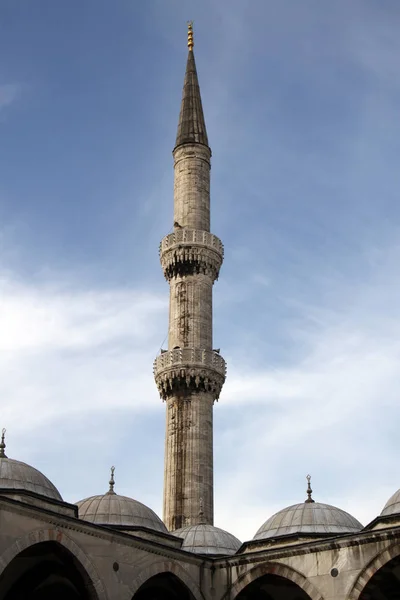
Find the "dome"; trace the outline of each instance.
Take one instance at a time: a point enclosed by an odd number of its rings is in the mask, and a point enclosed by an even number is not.
[[[110,489],[106,494],[93,496],[77,502],[79,518],[86,521],[100,525],[109,526],[117,526],[121,529],[125,528],[142,527],[157,531],[164,533],[168,533],[167,528],[154,511],[140,502],[128,497],[114,493],[114,469],[113,467],[110,482]]]
[[[197,525],[187,526],[172,532],[172,534],[183,539],[182,550],[199,554],[224,555],[228,555],[235,554],[242,544],[236,537],[224,530],[208,524],[199,524]]]
[[[317,534],[326,535],[352,533],[358,532],[362,529],[362,525],[352,516],[348,513],[340,509],[330,505],[316,502],[308,503],[303,503],[290,506],[280,511],[268,519],[259,529],[254,537],[255,540],[280,537],[281,536],[297,534]]]
[[[54,500],[62,501],[62,497],[54,485],[39,471],[25,463],[5,457],[0,457],[0,489],[15,490],[24,490],[36,493]]]
[[[278,512],[268,519],[259,529],[256,533],[253,539],[257,540],[273,538],[290,535],[311,535],[320,534],[321,536],[338,534],[355,533],[360,531],[363,527],[361,523],[348,513],[340,509],[330,505],[316,502],[311,498],[312,491],[310,485],[310,476],[308,476],[308,487],[307,491],[308,497],[306,501],[302,503],[290,506]]]
[[[391,496],[385,505],[381,513],[381,516],[385,516],[400,513],[400,490],[398,490]]]
[[[5,453],[6,444],[5,443],[5,429],[3,429],[0,440],[0,489],[14,491],[18,491],[23,490],[36,493],[42,496],[62,502],[62,498],[55,486],[39,471],[24,462],[8,458]]]
[[[107,494],[89,497],[77,503],[79,518],[99,525],[125,527],[143,527],[165,533],[169,533],[164,524],[154,511],[143,504],[131,498],[122,495],[105,493]]]

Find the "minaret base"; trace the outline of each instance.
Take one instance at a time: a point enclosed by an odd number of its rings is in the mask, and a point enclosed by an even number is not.
[[[190,395],[176,396],[167,399],[166,403],[167,407],[165,453],[164,506],[163,519],[166,526],[171,531],[190,525],[201,523],[213,524],[213,407],[214,399],[212,394],[205,392],[195,392]]]

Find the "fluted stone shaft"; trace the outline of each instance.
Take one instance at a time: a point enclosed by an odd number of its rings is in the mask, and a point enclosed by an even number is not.
[[[211,152],[208,143],[193,52],[189,51],[176,145],[174,151],[174,231],[163,239],[160,246],[160,258],[165,276],[170,286],[170,298],[168,351],[164,351],[154,362],[154,374],[161,397],[166,401],[166,425],[164,491],[164,522],[170,531],[202,522],[213,524],[213,403],[218,397],[225,379],[226,365],[218,351],[213,351],[212,304],[212,288],[223,260],[223,247],[221,241],[210,232],[210,164]]]
[[[212,325],[209,318],[212,313],[212,282],[208,276],[202,275],[195,275],[183,277],[177,277],[170,282],[169,338],[169,350],[178,347],[191,347],[212,349]]]
[[[211,152],[209,148],[200,144],[186,144],[176,148],[174,152],[174,220],[175,226],[185,228],[210,231],[210,164]]]
[[[187,524],[196,524],[201,521],[213,524],[213,407],[214,399],[212,394],[208,392],[195,392],[191,394],[173,395],[167,399],[165,452],[164,495],[164,520],[169,530],[173,531]]]

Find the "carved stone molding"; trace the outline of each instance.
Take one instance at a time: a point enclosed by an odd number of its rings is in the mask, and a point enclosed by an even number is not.
[[[224,359],[215,351],[196,348],[180,348],[164,352],[155,359],[153,369],[156,382],[161,398],[165,400],[176,393],[189,393],[199,391],[212,392],[214,400],[218,400],[226,375],[226,364]]]
[[[190,229],[179,229],[164,237],[160,245],[160,258],[165,278],[169,280],[174,277],[189,274],[201,273],[210,276],[214,281],[218,278],[219,272],[223,259],[223,245],[220,239],[216,236],[206,231]]]

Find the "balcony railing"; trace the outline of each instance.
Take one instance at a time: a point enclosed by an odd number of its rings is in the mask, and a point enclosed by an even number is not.
[[[220,375],[225,378],[226,372],[226,364],[224,359],[215,351],[196,348],[181,348],[163,352],[154,360],[154,374],[156,377],[164,371],[171,369],[188,368],[195,368],[200,369],[209,368],[215,371]]]
[[[200,230],[188,229],[178,229],[163,238],[160,244],[160,254],[162,254],[176,245],[203,246],[213,249],[219,254],[223,255],[223,245],[220,239],[212,233]]]

